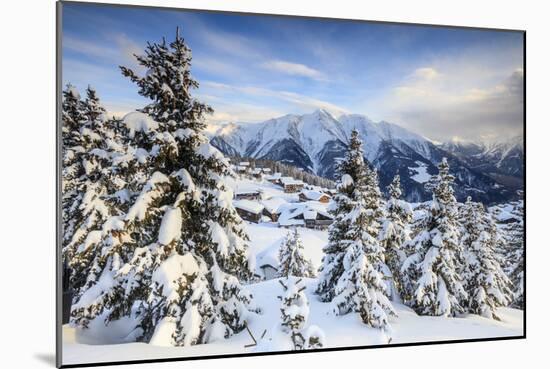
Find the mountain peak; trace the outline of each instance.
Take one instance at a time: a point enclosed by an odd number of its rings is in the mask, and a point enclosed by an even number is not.
[[[329,117],[333,119],[334,119],[334,117],[330,112],[323,108],[318,108],[315,110],[310,114],[306,114],[304,115],[322,116]]]

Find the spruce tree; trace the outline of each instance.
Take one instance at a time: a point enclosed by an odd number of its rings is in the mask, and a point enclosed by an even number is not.
[[[386,203],[385,216],[379,238],[382,246],[384,248],[385,262],[389,269],[388,284],[391,299],[395,301],[399,299],[401,287],[401,268],[407,256],[403,248],[404,245],[410,240],[408,227],[412,220],[412,210],[410,206],[407,202],[400,199],[402,195],[399,175],[395,175],[392,182],[388,187],[389,198]]]
[[[387,314],[396,314],[386,295],[387,291],[382,272],[385,267],[382,248],[378,240],[379,225],[378,221],[381,214],[379,192],[376,173],[368,169],[364,162],[361,144],[357,131],[353,130],[347,155],[340,166],[341,179],[338,185],[338,193],[335,198],[334,221],[329,230],[329,244],[324,248],[325,254],[323,261],[321,278],[317,289],[322,301],[332,301],[335,313],[341,315],[353,312],[359,313],[363,322],[371,326],[388,330],[389,326]]]
[[[354,199],[358,194],[362,194],[365,188],[366,176],[366,168],[363,157],[362,144],[357,131],[353,129],[345,158],[337,165],[337,172],[340,179],[337,184],[337,194],[333,197],[333,201],[329,210],[333,216],[334,220],[329,229],[329,242],[323,249],[324,254],[320,269],[319,282],[316,291],[321,301],[330,303],[335,295],[334,290],[338,280],[344,271],[343,259],[349,245],[346,240],[346,236],[349,231],[350,225],[350,220],[347,216],[354,206]]]
[[[514,295],[511,306],[522,309],[524,309],[524,271],[525,267],[524,260],[524,210],[523,199],[514,204],[512,212],[513,220],[506,224],[503,228],[505,247],[504,245],[505,271],[509,277],[513,284]]]
[[[300,285],[301,279],[287,278],[284,282],[281,280],[279,281],[283,287],[284,291],[283,295],[278,297],[281,301],[281,327],[284,332],[289,334],[293,344],[294,350],[301,350],[309,347],[310,343],[304,336],[302,331],[308,318],[309,312],[309,303],[304,292],[305,287]]]
[[[422,229],[407,245],[410,254],[405,261],[402,270],[404,277],[403,285],[404,289],[404,299],[419,315],[454,316],[464,311],[464,306],[467,296],[462,284],[459,268],[462,252],[459,227],[457,219],[457,204],[452,186],[455,178],[449,173],[449,166],[445,157],[439,165],[439,174],[432,177],[430,184],[433,195],[429,214],[421,225]]]
[[[82,188],[81,177],[83,173],[83,169],[81,157],[84,151],[82,144],[81,129],[86,119],[83,103],[80,98],[80,94],[74,85],[68,84],[62,93],[62,120],[61,124],[62,140],[62,206],[62,226],[64,236],[68,233],[72,234],[74,230],[74,222],[70,213],[75,211],[74,206],[82,196]],[[63,244],[66,244],[67,238],[63,237]]]
[[[315,275],[312,264],[304,255],[304,249],[297,227],[294,231],[290,231],[281,245],[279,252],[279,264],[278,277],[288,277],[292,276],[297,277],[302,277],[313,278]]]
[[[386,294],[387,288],[382,274],[375,266],[377,261],[374,256],[381,251],[374,251],[365,254],[363,242],[357,241],[350,244],[344,257],[344,272],[338,281],[335,287],[335,296],[332,301],[334,311],[336,315],[343,315],[352,312],[358,313],[364,323],[372,327],[381,329],[390,332],[389,315],[396,315],[392,305]],[[375,239],[371,239],[371,245],[376,244]]]
[[[120,183],[117,186],[116,173],[113,169],[113,157],[120,154],[121,144],[116,141],[116,128],[113,120],[105,120],[105,111],[95,90],[89,86],[86,91],[87,97],[82,103],[84,115],[86,119],[80,130],[80,141],[82,150],[78,156],[83,172],[80,178],[80,194],[76,196],[66,214],[71,220],[71,226],[64,230],[64,241],[63,256],[68,262],[71,272],[70,280],[72,288],[78,295],[86,280],[93,260],[97,251],[97,243],[103,224],[113,215],[117,212],[110,197],[114,193],[119,189]]]
[[[177,31],[175,40],[169,44],[164,41],[148,44],[144,55],[136,56],[137,60],[148,72],[142,77],[127,67],[121,67],[121,72],[139,87],[138,93],[152,101],[139,112],[129,113],[122,122],[126,129],[129,151],[147,165],[134,165],[122,157],[120,166],[130,191],[130,204],[125,214],[113,216],[104,224],[97,238],[100,251],[92,263],[92,268],[80,298],[73,307],[73,322],[84,327],[100,316],[108,323],[126,316],[135,318],[138,326],[130,336],[140,341],[177,346],[208,342],[239,332],[245,327],[248,311],[252,308],[252,296],[242,288],[240,281],[251,277],[247,244],[248,239],[241,220],[232,205],[232,194],[225,181],[225,177],[233,175],[227,160],[210,145],[204,133],[204,116],[213,110],[190,95],[199,84],[190,76],[191,52]]]
[[[464,249],[464,269],[463,274],[466,290],[468,294],[468,311],[485,317],[499,320],[495,310],[499,307],[506,306],[510,303],[512,294],[510,281],[500,266],[496,250],[498,239],[497,229],[491,217],[486,213],[482,204],[472,202],[470,196],[460,210],[460,217],[463,229],[462,234],[462,242]]]
[[[378,173],[376,168],[369,168],[369,164],[365,164],[365,187],[363,193],[365,200],[365,207],[370,213],[370,220],[371,228],[369,231],[373,237],[377,237],[381,228],[381,223],[384,217],[384,208],[381,191],[380,192]]]

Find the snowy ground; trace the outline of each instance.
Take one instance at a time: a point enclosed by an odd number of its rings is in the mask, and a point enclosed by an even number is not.
[[[116,322],[107,328],[99,322],[94,322],[92,328],[84,332],[65,325],[63,331],[63,364],[186,357],[244,353],[259,351],[285,351],[291,349],[289,339],[280,330],[277,325],[280,320],[280,302],[276,297],[282,293],[282,288],[276,279],[247,286],[254,295],[256,303],[263,310],[261,315],[252,314],[249,318],[249,327],[257,339],[267,329],[264,341],[257,347],[244,348],[253,341],[245,330],[225,341],[187,347],[162,347],[141,343],[124,343],[131,322],[126,321]],[[523,311],[505,308],[498,310],[502,321],[491,320],[474,315],[468,315],[458,318],[446,318],[418,316],[406,306],[394,304],[399,317],[391,318],[392,332],[392,343],[406,343],[513,336],[523,335]],[[330,304],[319,302],[314,294],[315,280],[311,279],[303,281],[307,287],[306,293],[310,304],[310,313],[306,326],[317,325],[324,331],[326,338],[325,347],[336,347],[378,345],[387,343],[387,338],[379,330],[370,328],[361,323],[360,318],[355,314],[339,317],[333,316]],[[247,230],[251,239],[250,249],[255,255],[269,253],[275,256],[279,246],[289,230],[277,227],[274,223],[247,224]],[[303,242],[306,256],[312,260],[315,269],[321,264],[322,248],[327,242],[327,231],[300,228],[299,232]],[[261,186],[263,191],[270,196],[286,197],[288,201],[296,201],[295,195],[284,194],[278,187],[264,182]],[[259,185],[253,181],[238,181],[238,187],[242,190],[254,189]]]
[[[63,360],[64,364],[91,362],[169,358],[216,355],[223,354],[251,353],[257,351],[256,347],[244,348],[253,341],[246,331],[221,342],[179,348],[173,347],[162,347],[139,343],[115,344],[106,345],[103,343],[117,341],[112,333],[96,329],[94,335],[65,326],[63,332],[64,345]],[[513,336],[523,335],[523,311],[506,308],[498,310],[503,321],[499,322],[470,314],[460,318],[447,318],[419,316],[405,306],[396,303],[398,317],[390,319],[393,328],[392,343],[406,343]],[[339,317],[332,315],[330,304],[318,302],[313,292],[314,288],[314,280],[308,280],[307,285],[307,294],[310,304],[310,314],[306,326],[314,324],[322,328],[326,337],[326,347],[367,346],[387,343],[385,336],[378,330],[364,326],[356,314]],[[262,346],[262,351],[285,351],[290,349],[290,342],[279,330],[276,324],[279,320],[279,301],[276,297],[283,291],[277,280],[270,280],[249,286],[259,306],[263,308],[262,314],[251,316],[249,320],[249,327],[257,339],[266,330],[265,342]]]

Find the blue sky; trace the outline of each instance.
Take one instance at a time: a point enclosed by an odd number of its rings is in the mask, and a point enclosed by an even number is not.
[[[255,122],[290,113],[306,113],[322,107],[337,116],[344,113],[362,113],[374,120],[386,120],[396,123],[433,139],[442,140],[455,136],[468,139],[521,133],[523,100],[523,36],[519,33],[390,24],[305,18],[261,16],[77,4],[65,4],[63,10],[63,81],[72,83],[82,90],[89,84],[95,87],[111,113],[122,114],[142,106],[147,102],[137,94],[135,86],[120,74],[118,65],[139,68],[131,54],[142,53],[147,41],[158,41],[164,36],[169,40],[173,39],[177,25],[193,53],[192,75],[201,83],[196,95],[211,105],[216,113],[208,118],[213,122],[240,121]]]

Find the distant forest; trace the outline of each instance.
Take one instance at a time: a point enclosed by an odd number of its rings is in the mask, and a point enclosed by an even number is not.
[[[239,157],[230,157],[231,162],[237,164],[240,162],[249,162],[252,169],[257,168],[270,168],[273,173],[280,172],[284,176],[289,176],[302,181],[308,184],[324,188],[331,189],[335,189],[335,181],[304,171],[303,169],[276,161],[264,159],[258,159]]]

